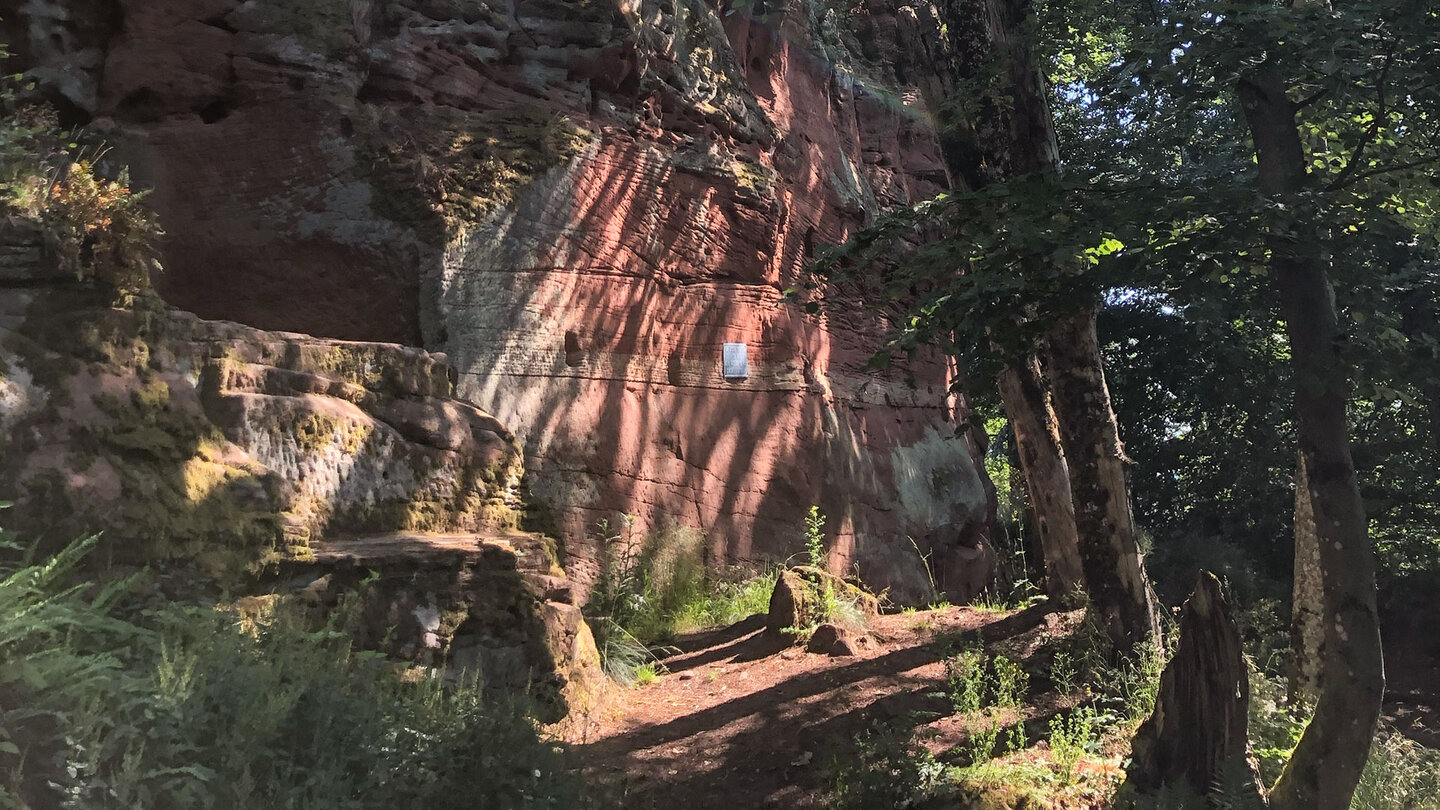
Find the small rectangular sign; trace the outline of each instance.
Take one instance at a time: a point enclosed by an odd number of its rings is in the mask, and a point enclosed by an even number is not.
[[[725,379],[748,379],[748,370],[747,347],[745,343],[725,343],[723,347],[722,362],[722,374]]]

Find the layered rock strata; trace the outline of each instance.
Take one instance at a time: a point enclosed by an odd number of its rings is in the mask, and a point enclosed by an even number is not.
[[[554,720],[597,679],[598,660],[551,539],[520,531],[522,457],[512,438],[490,414],[452,398],[451,371],[441,356],[392,344],[332,341],[200,319],[145,295],[116,306],[111,294],[48,271],[41,262],[5,264],[0,311],[0,500],[16,501],[1,517],[6,527],[54,548],[84,533],[103,532],[91,560],[107,577],[142,566],[152,567],[161,591],[170,596],[266,595],[334,607],[344,594],[357,594],[364,609],[360,641],[424,664],[453,663],[497,688],[532,689]],[[25,239],[9,239],[19,256]]]
[[[73,117],[107,133],[159,209],[167,230],[165,295],[201,315],[337,337],[421,344],[451,357],[460,394],[496,416],[520,439],[537,496],[551,507],[582,579],[593,572],[598,549],[585,541],[597,521],[631,513],[640,532],[678,523],[704,529],[712,565],[783,560],[800,548],[803,514],[812,503],[826,511],[832,569],[854,571],[901,599],[925,599],[931,586],[913,536],[952,599],[963,600],[988,578],[990,557],[984,546],[992,509],[973,440],[958,432],[945,364],[924,359],[882,374],[867,367],[887,325],[838,296],[811,312],[785,292],[799,285],[803,262],[892,206],[927,199],[948,185],[934,129],[895,47],[914,10],[878,1],[834,8],[818,0],[714,6],[700,0],[109,0],[35,0],[5,22],[23,65]],[[725,342],[747,346],[748,376],[726,380],[719,359]]]

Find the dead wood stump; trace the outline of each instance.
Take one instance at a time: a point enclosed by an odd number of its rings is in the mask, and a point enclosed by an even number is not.
[[[1153,714],[1141,725],[1132,743],[1132,761],[1126,777],[1130,785],[1141,793],[1153,792],[1163,786],[1184,782],[1198,795],[1209,795],[1220,782],[1225,769],[1243,766],[1249,774],[1247,710],[1249,702],[1249,680],[1240,637],[1224,601],[1219,580],[1208,571],[1200,571],[1194,591],[1183,607],[1177,653],[1164,669]]]

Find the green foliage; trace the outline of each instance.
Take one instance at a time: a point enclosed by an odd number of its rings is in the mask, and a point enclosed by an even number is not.
[[[1354,810],[1426,810],[1440,806],[1440,751],[1423,746],[1393,730],[1382,727],[1373,742],[1367,764],[1351,805]]]
[[[646,670],[653,672],[659,664],[658,659],[648,646],[612,620],[601,617],[591,621],[603,670],[612,681],[625,686],[635,685]]]
[[[1288,575],[1294,443],[1289,411],[1291,391],[1288,348],[1269,286],[1270,233],[1325,240],[1346,335],[1345,358],[1356,372],[1352,412],[1357,466],[1384,578],[1433,583],[1440,575],[1440,479],[1434,475],[1437,441],[1431,408],[1440,414],[1440,281],[1435,207],[1440,200],[1440,138],[1429,123],[1440,117],[1440,57],[1432,45],[1440,35],[1440,13],[1421,0],[1288,4],[1179,0],[1161,3],[1033,3],[1038,50],[1044,55],[1065,169],[1053,175],[1010,177],[887,215],[847,245],[823,255],[816,268],[833,287],[868,303],[891,327],[880,367],[927,344],[960,357],[971,384],[990,379],[999,362],[1025,352],[1058,316],[1099,298],[1109,304],[1102,318],[1107,370],[1130,457],[1136,516],[1155,538],[1154,572],[1165,601],[1178,602],[1197,564],[1227,572],[1240,598],[1280,598]],[[1269,201],[1257,192],[1254,149],[1235,97],[1238,81],[1263,57],[1289,78],[1310,170],[1306,191],[1287,200]],[[973,104],[988,94],[1005,110],[1005,83],[980,75]],[[975,143],[985,153],[1004,152],[1004,144]],[[995,69],[988,63],[963,66],[981,75]],[[981,403],[994,392],[969,390]]]
[[[122,169],[114,180],[102,177],[89,159],[80,158],[67,165],[55,167],[48,176],[31,178],[29,187],[15,201],[17,209],[41,221],[56,248],[60,267],[82,279],[93,279],[120,290],[148,289],[152,273],[160,271],[158,241],[162,233],[156,217],[144,202],[144,194],[131,192],[128,171]]]
[[[805,539],[808,564],[813,568],[823,571],[828,571],[828,560],[825,550],[823,533],[825,518],[818,506],[812,505],[806,515],[805,528]],[[818,586],[820,605],[816,624],[831,620],[838,615],[842,609],[832,582],[825,578]]]
[[[1440,752],[1419,744],[1383,724],[1376,732],[1367,763],[1351,805],[1354,810],[1423,810],[1440,806]],[[1286,702],[1284,683],[1253,668],[1250,673],[1251,699],[1248,723],[1253,752],[1258,762],[1262,784],[1272,786],[1301,738],[1310,708]]]
[[[1029,677],[1020,664],[1002,655],[998,655],[991,659],[991,666],[994,679],[995,706],[1002,708],[1021,708],[1029,689]]]
[[[1290,421],[1288,349],[1279,326],[1264,307],[1256,294],[1235,294],[1177,307],[1172,296],[1136,292],[1114,296],[1098,320],[1105,358],[1107,382],[1117,413],[1122,414],[1126,454],[1136,462],[1129,479],[1135,515],[1153,537],[1153,552],[1146,558],[1147,569],[1164,604],[1179,604],[1188,594],[1197,568],[1222,572],[1238,602],[1289,594],[1285,582],[1293,563],[1289,504],[1293,503],[1294,436]]]
[[[1262,672],[1252,669],[1250,673],[1251,696],[1248,719],[1249,736],[1259,769],[1261,780],[1265,785],[1273,785],[1300,739],[1306,720],[1301,707],[1286,703],[1283,684],[1278,680],[1267,677]]]
[[[19,561],[0,585],[0,774],[0,801],[39,807],[90,808],[156,807],[465,808],[573,807],[579,798],[559,750],[540,740],[522,705],[486,701],[477,682],[448,685],[438,673],[401,673],[378,654],[356,652],[340,625],[315,630],[282,609],[244,618],[229,610],[177,605],[119,608],[124,586],[66,585],[92,541],[84,541],[43,562]]]
[[[639,686],[646,686],[653,682],[660,672],[661,665],[654,663],[647,663],[637,668],[635,674],[635,684]]]
[[[984,653],[977,650],[969,650],[946,659],[945,664],[948,690],[954,710],[959,714],[968,714],[978,712],[985,708],[986,690],[985,686],[986,660]]]
[[[807,593],[805,614],[809,622],[799,626],[783,628],[782,632],[796,637],[803,642],[822,624],[831,623],[862,632],[868,626],[869,616],[862,602],[866,596],[856,588],[835,578],[828,573],[828,558],[825,551],[823,529],[826,519],[817,506],[812,506],[807,514],[804,540],[809,571],[800,568],[802,584]]]
[[[991,718],[987,724],[983,722],[977,726],[972,726],[969,737],[965,746],[967,760],[972,763],[984,762],[992,758],[1000,741],[1001,731],[999,721]]]
[[[1159,689],[1160,677],[1169,655],[1168,650],[1158,654],[1143,652],[1134,657],[1115,659],[1110,639],[1092,616],[1088,616],[1078,632],[1058,645],[1052,667],[1052,678],[1059,688],[1061,678],[1078,691],[1082,690],[1096,709],[1095,721],[1104,729],[1128,737],[1153,712]]]
[[[825,550],[823,529],[826,519],[817,506],[812,505],[807,514],[805,524],[805,534],[806,550],[810,566],[822,570],[828,570],[828,561]]]
[[[833,793],[833,806],[857,810],[868,810],[872,808],[899,808],[913,806],[917,799],[931,793],[941,782],[947,768],[901,728],[875,725],[854,738],[855,753],[835,758],[828,767]]]
[[[1067,715],[1058,715],[1050,720],[1048,742],[1053,761],[1065,782],[1073,782],[1075,775],[1075,766],[1081,757],[1098,749],[1100,728],[1095,710],[1088,705],[1074,710]]]
[[[997,562],[996,577],[987,589],[967,604],[972,607],[990,610],[1006,610],[1022,608],[1031,604],[1043,593],[1030,576],[1031,561],[1027,552],[1034,553],[1039,546],[1039,538],[1030,536],[1028,492],[1018,462],[1018,452],[1014,445],[1014,435],[998,403],[990,403],[982,393],[977,413],[983,414],[983,434],[992,438],[984,457],[985,470],[994,488],[996,503],[996,530],[991,539]]]
[[[765,611],[779,571],[772,570],[759,575],[710,576],[705,569],[703,535],[686,529],[667,529],[638,539],[632,536],[633,520],[627,515],[615,529],[604,520],[596,524],[594,535],[602,551],[600,570],[584,612],[592,627],[605,671],[613,680],[628,685],[636,682],[646,667],[659,667],[649,644],[661,643],[677,634],[725,626]]]
[[[979,650],[966,650],[944,660],[948,691],[954,711],[959,714],[974,714],[990,708],[1017,709],[1022,706],[1029,687],[1028,675],[1021,666],[1003,655],[989,656]]]
[[[23,90],[14,78],[0,78],[0,215],[15,215],[38,222],[61,269],[81,279],[93,279],[122,292],[148,288],[152,273],[160,271],[158,242],[163,233],[156,217],[144,202],[145,193],[132,192],[126,169],[102,170],[101,163],[106,151],[83,133],[63,131],[52,109],[22,101]],[[9,54],[0,46],[0,62]]]
[[[1051,665],[1051,680],[1057,692],[1062,695],[1069,695],[1075,693],[1077,686],[1078,670],[1073,656],[1068,650],[1060,649],[1054,655]]]
[[[682,633],[727,626],[754,615],[766,613],[779,572],[777,568],[763,573],[736,579],[711,579],[707,581],[708,587],[686,602],[676,611],[671,632]]]

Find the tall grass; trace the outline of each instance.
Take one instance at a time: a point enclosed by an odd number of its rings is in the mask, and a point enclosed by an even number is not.
[[[766,610],[779,571],[752,575],[745,572],[708,572],[704,560],[704,536],[687,528],[669,528],[638,538],[631,536],[631,523],[626,519],[617,528],[603,521],[595,527],[595,536],[601,549],[601,569],[585,611],[597,635],[597,644],[612,676],[629,684],[628,672],[651,659],[645,646],[664,642],[678,634],[729,625]],[[615,666],[609,666],[607,650],[616,656]]]
[[[45,561],[20,560],[7,568],[0,587],[0,806],[75,808],[394,808],[536,808],[577,806],[578,789],[566,770],[562,751],[540,740],[523,704],[484,700],[478,682],[448,688],[438,675],[407,672],[377,654],[355,651],[340,626],[311,630],[297,618],[275,609],[243,620],[236,613],[198,605],[118,608],[125,589],[70,581],[92,541],[84,541]]]

